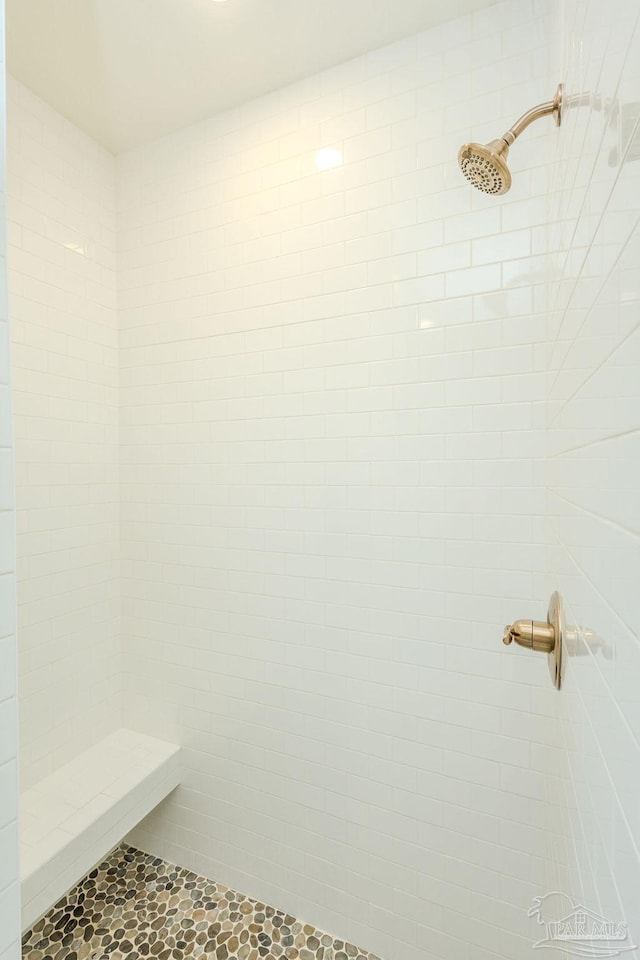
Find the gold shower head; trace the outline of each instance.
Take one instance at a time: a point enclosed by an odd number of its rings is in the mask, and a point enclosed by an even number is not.
[[[553,100],[536,106],[523,115],[502,137],[487,144],[469,143],[462,146],[458,154],[458,163],[463,174],[470,183],[482,192],[493,195],[500,195],[505,193],[511,188],[512,178],[506,162],[510,145],[534,121],[544,116],[553,115],[557,126],[561,125],[563,84],[559,84]]]
[[[468,143],[462,146],[458,154],[458,160],[461,171],[468,181],[475,187],[485,193],[493,195],[500,195],[506,193],[510,188],[512,180],[506,161],[508,154],[508,145],[503,139],[492,141],[486,145],[475,143]]]

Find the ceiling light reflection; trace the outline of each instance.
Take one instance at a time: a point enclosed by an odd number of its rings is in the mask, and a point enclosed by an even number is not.
[[[342,165],[343,161],[343,155],[341,151],[333,148],[325,148],[318,151],[316,155],[316,167],[318,171],[322,171]]]

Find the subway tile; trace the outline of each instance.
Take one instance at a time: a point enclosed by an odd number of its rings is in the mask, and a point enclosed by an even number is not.
[[[17,183],[41,182],[45,188],[31,193],[29,214],[23,205],[12,206],[9,216],[25,225],[10,247],[9,298],[20,305],[12,316],[16,466],[20,480],[17,488],[18,548],[25,573],[18,580],[18,630],[40,623],[43,662],[66,657],[68,675],[40,669],[22,657],[21,674],[25,693],[33,686],[33,695],[22,698],[22,780],[27,785],[101,735],[113,724],[118,671],[112,656],[119,627],[117,615],[117,525],[105,523],[106,512],[117,499],[117,315],[115,309],[115,163],[69,125],[61,126],[59,116],[16,82],[11,83],[8,107],[8,141],[20,143],[21,163],[14,173]],[[69,544],[53,555],[51,538],[66,527]],[[61,155],[68,161],[66,180],[51,177]],[[105,677],[93,691],[90,676],[98,664]],[[52,698],[61,697],[68,706],[57,716],[51,708]],[[67,420],[75,435],[73,442],[60,427]],[[41,562],[45,556],[58,558],[50,568]],[[37,115],[37,138],[31,135],[34,111]],[[32,766],[35,754],[46,759]],[[24,465],[34,464],[25,476]]]

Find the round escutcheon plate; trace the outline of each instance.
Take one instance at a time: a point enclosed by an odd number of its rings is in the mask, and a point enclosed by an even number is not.
[[[551,678],[554,685],[559,691],[562,687],[564,675],[564,640],[566,631],[562,601],[558,592],[554,592],[551,597],[548,610],[548,622],[554,629],[555,637],[554,648],[552,652],[548,654],[548,662]]]

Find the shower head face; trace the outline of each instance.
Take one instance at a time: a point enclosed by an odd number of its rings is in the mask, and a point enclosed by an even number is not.
[[[503,195],[511,188],[512,179],[506,160],[508,153],[508,146],[504,140],[498,140],[486,145],[475,143],[467,143],[460,148],[458,156],[459,165],[463,174],[472,185],[483,192],[492,195]]]

